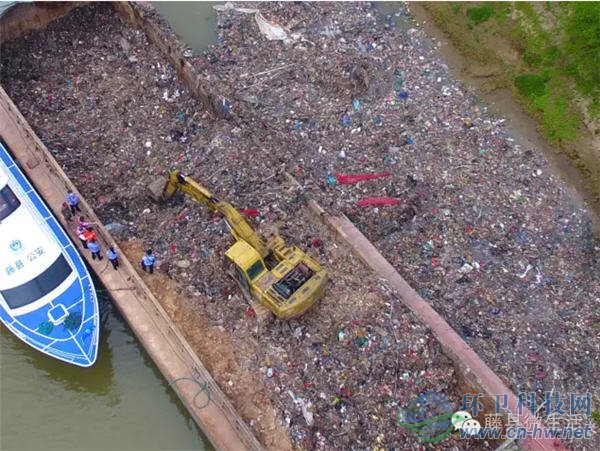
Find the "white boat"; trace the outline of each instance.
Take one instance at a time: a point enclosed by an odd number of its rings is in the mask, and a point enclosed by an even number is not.
[[[99,311],[95,289],[89,273],[80,255],[66,233],[17,165],[3,142],[0,142],[0,320],[14,334],[29,345],[50,356],[78,366],[89,367],[97,360],[99,332]]]

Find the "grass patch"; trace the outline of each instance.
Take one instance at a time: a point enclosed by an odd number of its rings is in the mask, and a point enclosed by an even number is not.
[[[476,42],[476,39],[470,31],[466,33],[465,27],[473,26],[462,12],[463,8],[462,3],[434,2],[426,3],[426,8],[432,16],[433,21],[446,31],[451,39],[459,49],[461,53],[472,59],[481,63],[489,63],[500,64],[499,58],[496,55],[492,54]],[[455,13],[457,7],[460,14]]]
[[[581,118],[570,102],[570,97],[566,88],[566,80],[562,77],[553,77],[543,74],[535,74],[527,73],[514,77],[514,83],[520,95],[525,98],[529,108],[539,118],[544,135],[551,141],[567,141],[575,139],[577,132],[577,127]]]
[[[579,137],[589,139],[583,120],[588,113],[594,119],[600,118],[600,2],[550,2],[540,3],[518,2],[479,2],[467,4],[456,2],[427,2],[423,5],[430,13],[433,19],[470,63],[500,69],[485,82],[487,87],[492,81],[500,86],[512,86],[514,96],[537,122],[546,139],[556,144],[580,171],[594,197],[600,201],[599,154],[575,146],[569,142]],[[581,111],[580,98],[587,102],[587,112]],[[596,411],[594,415],[596,423],[600,428],[600,412]]]
[[[540,111],[541,116],[542,130],[545,136],[552,141],[569,141],[575,139],[577,134],[577,126],[580,120],[579,115],[571,108],[566,96],[566,92],[562,92],[558,94],[548,93],[542,96],[535,98],[532,103],[533,107]]]
[[[495,8],[491,6],[483,6],[479,7],[468,8],[466,11],[467,16],[474,25],[478,25],[487,21],[493,16],[495,12]]]
[[[532,21],[536,26],[538,23],[538,15],[534,9],[532,5],[526,2],[515,2],[514,8],[521,12],[528,20]]]
[[[505,23],[508,18],[510,14],[510,6],[508,3],[500,2],[496,7],[496,20],[502,25]]]
[[[526,97],[532,100],[537,97],[543,96],[546,92],[546,84],[548,80],[540,75],[532,74],[523,74],[515,77],[514,81],[515,85],[521,94]]]
[[[600,412],[598,411],[592,411],[591,414],[591,416],[594,422],[599,429],[600,427]]]
[[[453,41],[466,56],[484,65],[497,64],[506,71],[501,76],[506,84],[513,84],[517,96],[538,119],[544,134],[551,141],[566,141],[577,137],[577,129],[582,123],[582,116],[575,102],[578,96],[589,100],[589,112],[593,118],[600,117],[600,19],[600,2],[545,3],[533,4],[525,2],[507,3],[498,2],[465,4],[456,2],[448,3],[428,3],[427,9],[431,12],[439,26],[446,30]],[[512,67],[506,66],[507,44],[520,55],[518,63],[511,62]],[[498,41],[504,46],[501,54],[494,46]]]
[[[567,71],[574,79],[578,89],[582,95],[591,99],[590,114],[595,118],[600,117],[600,2],[585,3],[581,2],[574,2],[563,6],[562,24],[565,35],[563,46],[563,50]]]

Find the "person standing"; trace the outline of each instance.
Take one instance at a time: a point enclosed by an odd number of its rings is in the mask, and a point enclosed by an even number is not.
[[[87,243],[88,248],[91,252],[92,258],[94,261],[97,257],[99,261],[103,258],[100,253],[100,247],[98,243],[95,239],[94,239]]]
[[[86,227],[88,228],[84,228],[84,230],[83,235],[88,245],[91,241],[95,241],[97,238],[97,236],[93,228],[94,227]]]
[[[84,216],[80,216],[78,220],[78,226],[84,228],[89,228],[91,224],[85,220]]]
[[[142,259],[141,265],[142,265],[142,270],[147,271],[151,274],[153,273],[154,264],[156,259],[151,249],[148,249]]]
[[[112,265],[115,271],[116,270],[117,270],[120,265],[118,257],[118,253],[114,248],[112,245],[107,252],[107,256],[109,261]]]
[[[72,218],[73,214],[72,215],[71,209],[68,203],[67,202],[63,202],[62,204],[61,211],[62,214],[65,220],[65,221],[70,222]]]
[[[71,210],[71,213],[74,215],[76,211],[81,213],[81,211],[78,205],[79,203],[79,199],[76,193],[75,193],[70,189],[69,189],[66,194],[65,198]]]
[[[77,235],[84,249],[87,249],[87,242],[85,234],[86,230],[84,227],[79,226],[77,229]]]

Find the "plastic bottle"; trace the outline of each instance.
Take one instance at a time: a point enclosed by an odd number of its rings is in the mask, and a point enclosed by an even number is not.
[[[341,122],[343,126],[347,127],[351,125],[352,124],[352,120],[351,117],[347,111],[342,117]]]

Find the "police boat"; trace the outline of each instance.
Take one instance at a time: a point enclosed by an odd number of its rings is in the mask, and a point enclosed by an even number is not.
[[[0,321],[17,337],[32,347],[54,358],[82,367],[92,366],[97,359],[99,336],[99,308],[95,289],[89,273],[80,255],[66,233],[15,162],[4,143],[0,141]]]

